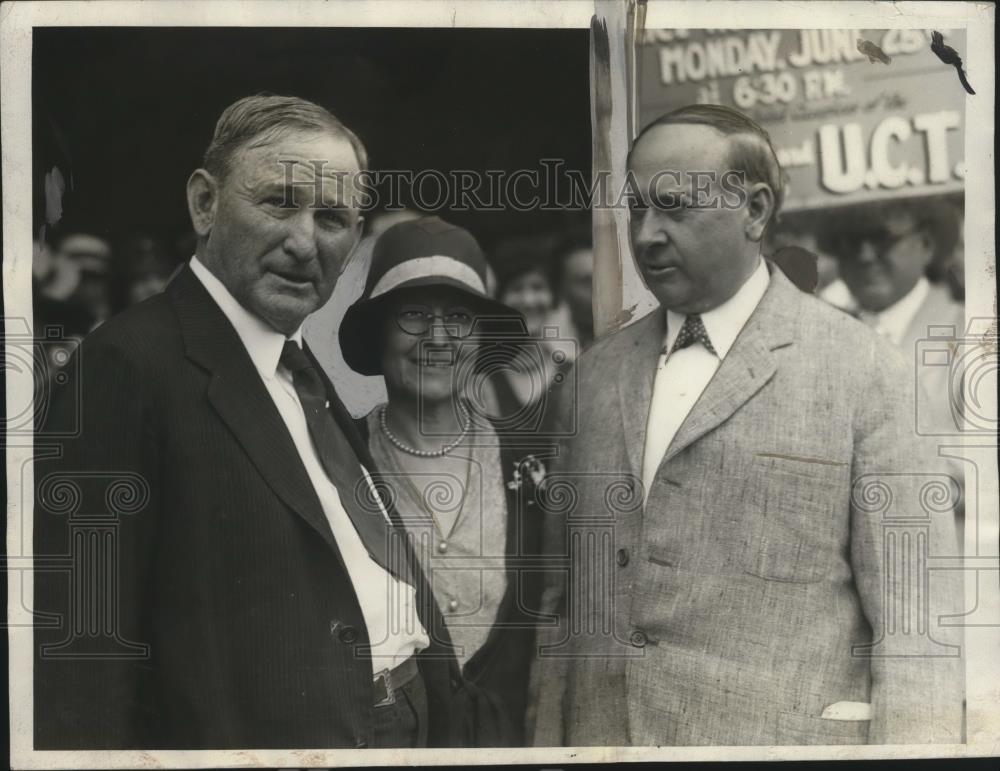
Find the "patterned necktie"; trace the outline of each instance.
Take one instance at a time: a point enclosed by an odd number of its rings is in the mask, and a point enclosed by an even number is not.
[[[699,314],[691,314],[686,317],[671,349],[671,353],[690,346],[697,342],[701,343],[707,351],[714,355],[718,355],[712,344]]]
[[[364,545],[373,559],[395,577],[412,582],[408,569],[402,567],[394,568],[390,559],[389,539],[393,534],[379,511],[371,511],[371,506],[361,507],[357,497],[365,494],[366,487],[360,465],[352,449],[329,409],[329,402],[325,387],[311,361],[295,341],[286,340],[279,361],[292,375],[293,385],[300,400],[315,450],[328,477],[338,491],[342,506],[350,518]]]

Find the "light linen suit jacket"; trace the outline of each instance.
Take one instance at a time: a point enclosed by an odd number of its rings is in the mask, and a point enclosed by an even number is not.
[[[772,264],[768,290],[665,453],[643,507],[640,479],[647,418],[665,320],[661,309],[595,344],[577,363],[578,394],[562,405],[564,421],[575,408],[578,427],[547,483],[550,487],[549,549],[567,559],[569,580],[546,591],[558,612],[559,628],[545,630],[533,684],[537,706],[533,740],[540,745],[712,745],[961,742],[963,666],[956,631],[938,622],[960,600],[957,571],[927,571],[927,558],[956,554],[951,514],[957,487],[913,433],[913,381],[898,351],[861,323],[795,288]],[[835,720],[823,717],[825,709],[841,702],[871,704],[871,719]],[[846,717],[863,717],[856,704],[847,708]]]

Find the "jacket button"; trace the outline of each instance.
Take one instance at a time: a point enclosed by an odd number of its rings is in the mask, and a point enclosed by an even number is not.
[[[357,630],[351,626],[345,626],[340,631],[338,637],[341,642],[347,644],[354,643],[357,639]]]
[[[644,648],[647,643],[647,636],[642,630],[634,630],[630,636],[630,641],[632,645],[638,648]]]
[[[617,552],[616,556],[616,560],[619,567],[625,567],[629,562],[630,558],[628,549],[624,548],[620,548]]]

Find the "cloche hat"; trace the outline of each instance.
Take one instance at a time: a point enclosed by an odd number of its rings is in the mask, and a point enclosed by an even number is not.
[[[448,286],[467,294],[477,316],[472,335],[488,344],[509,347],[513,355],[517,340],[526,336],[525,320],[516,310],[491,298],[487,292],[487,261],[477,241],[471,233],[436,216],[430,216],[395,224],[380,235],[374,246],[369,274],[363,294],[348,310],[339,329],[338,336],[345,361],[353,370],[365,375],[381,374],[380,345],[373,345],[372,333],[379,328],[388,298],[401,290],[417,287]]]

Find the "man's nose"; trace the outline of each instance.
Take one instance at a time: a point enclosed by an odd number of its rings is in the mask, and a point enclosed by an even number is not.
[[[638,212],[633,212],[632,216],[639,219],[635,223],[634,238],[637,244],[643,246],[655,243],[667,243],[667,236],[662,227],[661,217],[654,207],[648,207]]]
[[[305,261],[315,259],[318,253],[316,238],[316,227],[313,208],[304,205],[288,221],[288,231],[285,242],[285,250],[297,259]]]

